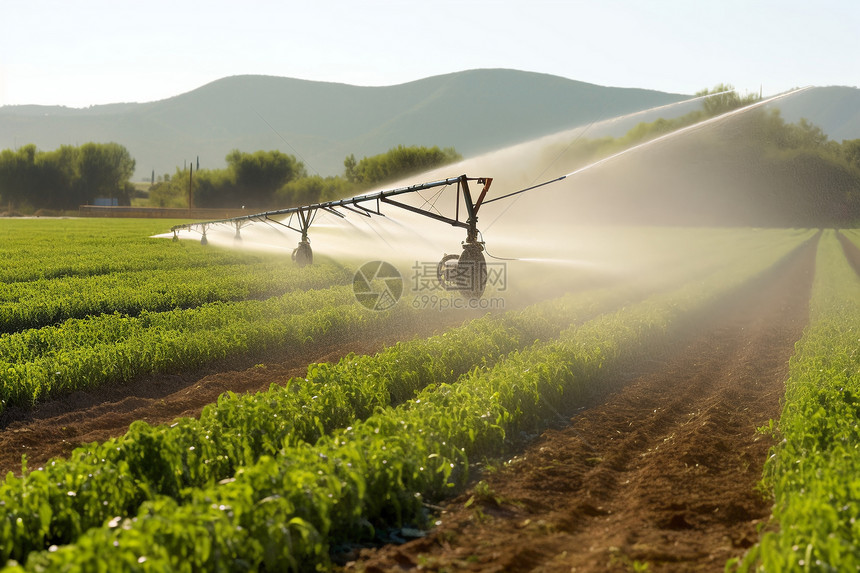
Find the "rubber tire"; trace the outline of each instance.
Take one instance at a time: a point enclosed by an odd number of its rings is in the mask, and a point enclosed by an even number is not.
[[[477,299],[481,298],[486,287],[488,276],[486,265],[486,261],[483,252],[483,248],[477,244],[466,244],[458,261],[458,275],[465,282],[459,290],[464,297],[471,299]]]
[[[304,267],[313,264],[313,252],[308,241],[301,241],[296,249],[292,252],[292,260],[300,267]]]
[[[459,255],[453,254],[446,254],[440,261],[437,266],[437,279],[442,289],[447,291],[450,290],[456,290],[457,288],[455,280],[456,276],[456,265],[447,265],[451,261],[456,261],[459,259]],[[450,270],[454,270],[455,279],[452,279],[449,273]]]

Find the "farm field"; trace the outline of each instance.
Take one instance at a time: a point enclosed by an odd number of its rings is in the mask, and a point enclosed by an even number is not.
[[[573,417],[570,427],[549,430],[520,454],[451,503],[431,535],[408,544],[365,552],[347,570],[421,570],[664,571],[761,570],[765,571],[852,570],[857,567],[855,485],[851,478],[857,468],[855,403],[858,338],[856,303],[860,298],[860,255],[854,230],[838,236],[826,232],[817,249],[813,242],[771,274],[729,300],[657,368],[635,369],[624,389]],[[765,467],[764,496],[760,490],[762,464],[773,453]],[[771,522],[772,492],[776,492],[776,511]]]
[[[487,295],[504,300],[504,308],[440,311],[403,300],[389,311],[373,312],[355,301],[352,277],[363,261],[321,259],[312,268],[295,268],[284,253],[260,253],[148,238],[165,230],[164,221],[15,220],[0,224],[5,259],[0,304],[2,383],[0,419],[0,469],[9,473],[0,486],[0,560],[18,571],[85,568],[155,570],[269,569],[542,571],[723,570],[725,563],[802,570],[806,562],[851,564],[854,507],[850,488],[833,516],[827,498],[815,501],[833,525],[823,537],[794,508],[787,462],[765,462],[772,446],[777,459],[796,459],[795,439],[812,467],[843,456],[805,445],[806,430],[789,431],[793,403],[830,399],[853,413],[855,391],[841,383],[830,398],[803,397],[813,365],[840,331],[846,359],[829,367],[856,383],[856,297],[860,233],[805,230],[610,228],[582,230],[578,237],[593,265],[566,266],[508,263],[510,288]],[[814,443],[856,443],[851,425]],[[791,525],[794,537],[781,537],[770,511],[776,499],[778,521]],[[815,427],[831,428],[827,408]],[[854,316],[846,327],[824,327]],[[767,469],[766,492],[757,487]]]

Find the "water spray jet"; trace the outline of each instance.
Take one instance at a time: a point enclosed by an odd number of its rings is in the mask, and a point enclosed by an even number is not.
[[[236,225],[236,236],[238,240],[240,225],[261,222],[273,228],[277,225],[301,234],[299,244],[292,252],[292,259],[299,266],[313,265],[313,251],[310,245],[309,231],[316,216],[320,211],[345,220],[346,212],[370,219],[387,216],[381,211],[384,206],[389,205],[466,230],[466,239],[462,241],[460,254],[444,254],[436,266],[436,279],[443,290],[459,290],[464,296],[474,299],[483,295],[488,280],[486,256],[490,256],[478,229],[478,213],[481,206],[505,199],[513,199],[483,230],[490,228],[526,192],[546,187],[637,151],[761,106],[802,90],[794,90],[697,123],[633,146],[546,181],[538,182],[555,161],[551,162],[528,186],[524,180],[522,188],[485,200],[493,178],[471,178],[464,175],[332,201],[226,219],[179,225],[172,228],[175,238],[178,230],[197,230],[203,233],[201,243],[206,244],[206,227],[222,224]],[[436,203],[446,188],[456,186],[456,195],[453,214],[445,215],[436,208]],[[400,195],[416,195],[425,201],[419,205],[417,200],[409,203],[394,198]],[[472,196],[469,186],[470,181],[483,186],[476,201]],[[538,258],[524,259],[507,259],[492,257],[502,260],[524,260],[532,262],[549,262],[540,252]],[[430,200],[424,198],[419,191],[441,188]],[[391,246],[373,225],[368,225],[387,246]],[[545,211],[546,201],[537,205]],[[520,178],[523,174],[515,171],[511,174]],[[529,233],[536,231],[534,226],[529,226]],[[461,219],[461,205],[465,212]]]

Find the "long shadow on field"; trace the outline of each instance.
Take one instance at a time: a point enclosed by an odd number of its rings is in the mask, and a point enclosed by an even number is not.
[[[850,264],[859,277],[860,275],[860,248],[843,234],[841,232],[837,232],[837,236],[841,244],[844,253]]]

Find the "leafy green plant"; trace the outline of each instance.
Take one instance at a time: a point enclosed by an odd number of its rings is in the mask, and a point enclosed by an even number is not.
[[[236,469],[232,477],[181,492],[182,501],[158,495],[143,503],[133,519],[119,517],[79,535],[75,543],[29,556],[25,567],[32,570],[97,565],[110,568],[193,570],[226,568],[304,569],[326,564],[329,543],[369,537],[375,529],[423,521],[425,500],[437,500],[463,489],[468,477],[469,461],[504,452],[517,437],[540,431],[562,410],[578,405],[594,384],[631,359],[659,352],[662,344],[700,309],[727,294],[778,261],[788,251],[786,245],[736,263],[731,273],[720,272],[564,330],[548,341],[529,344],[485,369],[472,369],[455,381],[430,384],[402,405],[377,407],[369,417],[321,436],[315,443],[285,439],[278,451]],[[132,446],[161,452],[140,462],[181,472],[215,453],[205,449],[202,460],[182,448]],[[96,557],[90,547],[102,548]],[[238,448],[226,456],[240,455]]]
[[[780,440],[765,465],[764,484],[774,495],[773,523],[779,527],[764,534],[759,542],[737,565],[740,570],[781,571],[848,571],[860,568],[860,482],[854,477],[860,474],[860,425],[860,280],[846,261],[833,231],[828,231],[820,242],[811,303],[811,321],[791,360],[782,414],[775,428],[769,427]]]

